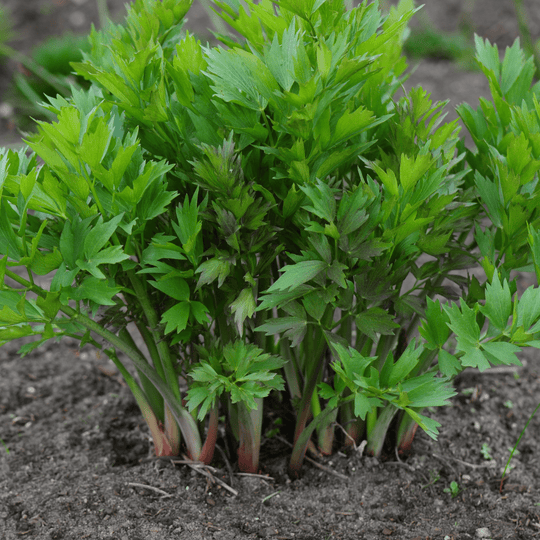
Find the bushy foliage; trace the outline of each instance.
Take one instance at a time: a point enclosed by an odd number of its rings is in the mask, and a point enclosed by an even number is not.
[[[298,474],[307,447],[332,452],[336,421],[348,432],[344,444],[367,439],[369,452],[378,456],[395,419],[394,442],[403,451],[409,449],[417,424],[434,438],[439,426],[423,409],[447,404],[454,394],[450,380],[466,366],[483,370],[497,364],[520,364],[516,354],[525,346],[537,346],[540,290],[530,287],[519,301],[509,272],[517,268],[540,269],[536,208],[539,161],[537,86],[530,92],[530,68],[516,44],[501,65],[491,46],[478,41],[478,59],[492,85],[495,106],[483,101],[480,112],[464,106],[459,109],[478,146],[478,154],[465,149],[456,121],[444,123],[444,103],[434,103],[421,87],[395,100],[407,67],[401,52],[408,21],[416,11],[411,0],[404,0],[384,18],[374,2],[347,10],[342,0],[216,1],[216,11],[243,39],[219,36],[225,47],[204,46],[181,28],[190,2],[138,0],[131,6],[125,23],[90,35],[91,50],[73,68],[93,84],[88,91],[74,91],[72,98],[49,98],[48,109],[58,117],[27,140],[33,154],[0,151],[0,343],[35,334],[38,339],[22,348],[24,354],[49,339],[69,335],[99,347],[115,362],[134,394],[150,428],[158,455],[177,455],[184,444],[192,460],[212,460],[220,414],[224,414],[243,470],[257,472],[264,401],[272,392],[288,399],[296,417],[290,473]],[[54,275],[48,286],[37,285],[35,276]],[[485,271],[485,280],[463,271],[475,268]],[[136,345],[143,341],[148,355]]]

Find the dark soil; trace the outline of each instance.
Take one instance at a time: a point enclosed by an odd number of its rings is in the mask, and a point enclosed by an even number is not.
[[[499,491],[502,472],[511,450],[540,397],[540,371],[535,351],[523,356],[523,368],[493,370],[482,375],[465,371],[456,382],[457,396],[449,408],[433,411],[432,415],[443,425],[437,443],[418,431],[410,456],[398,459],[391,453],[381,461],[363,456],[359,450],[348,455],[340,453],[318,461],[325,469],[306,462],[302,479],[291,482],[285,473],[289,449],[276,438],[263,441],[260,477],[237,474],[232,456],[218,452],[214,469],[203,469],[153,458],[149,434],[131,394],[112,365],[88,348],[79,351],[76,341],[65,341],[37,350],[21,360],[14,345],[0,347],[0,539],[81,539],[134,540],[270,538],[283,539],[372,539],[387,538],[419,540],[483,538],[527,539],[540,536],[539,419],[533,419],[519,446],[503,488]],[[26,50],[50,33],[86,29],[96,16],[94,0],[4,0],[12,9],[21,50]],[[487,86],[477,73],[463,72],[449,63],[429,63],[418,69],[409,85],[419,82],[438,99],[452,99],[452,106],[466,100],[476,105],[478,95],[487,95]],[[477,0],[469,16],[479,33],[505,46],[511,43],[517,32],[510,0]],[[470,1],[440,0],[429,5],[429,15],[439,28],[450,29],[457,27]],[[535,38],[539,38],[540,4],[531,0],[527,5]],[[84,15],[86,24],[74,29],[71,14],[77,11]],[[108,1],[112,14],[121,13],[124,0]],[[196,7],[190,19],[206,27],[200,7]],[[451,483],[455,481],[458,493],[451,491]]]

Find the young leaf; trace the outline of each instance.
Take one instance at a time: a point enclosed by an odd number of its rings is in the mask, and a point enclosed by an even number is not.
[[[496,328],[501,331],[505,330],[512,311],[512,306],[510,289],[506,280],[501,284],[498,274],[495,273],[491,283],[486,286],[486,301],[484,306],[479,306],[480,311],[489,319],[491,324]]]
[[[392,387],[398,383],[402,382],[417,365],[419,357],[424,348],[420,345],[416,348],[416,342],[413,338],[401,356],[392,367],[386,385]]]
[[[179,333],[187,327],[190,311],[190,302],[180,302],[168,310],[162,315],[161,322],[166,324],[165,333],[166,335],[174,330]]]
[[[293,265],[287,265],[282,270],[283,273],[277,281],[269,287],[268,292],[289,290],[292,291],[298,287],[314,278],[327,268],[327,262],[316,260],[308,260],[306,261],[301,261]]]
[[[357,315],[355,319],[355,323],[358,331],[366,335],[371,339],[375,341],[377,340],[377,334],[388,335],[393,335],[395,329],[399,328],[399,325],[393,321],[393,317],[386,311],[381,308],[373,307]]]
[[[425,313],[425,318],[419,330],[420,335],[427,341],[427,348],[431,349],[442,348],[448,339],[450,332],[448,325],[449,319],[446,313],[441,308],[439,298],[435,301],[428,297],[427,300],[427,305]]]

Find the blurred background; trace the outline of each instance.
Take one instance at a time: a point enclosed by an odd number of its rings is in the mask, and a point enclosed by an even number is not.
[[[84,81],[73,78],[68,62],[80,60],[82,52],[87,46],[86,38],[93,24],[99,29],[109,18],[118,24],[124,19],[126,0],[0,0],[0,147],[20,144],[21,134],[32,129],[34,118],[47,118],[45,112],[38,105],[45,95],[67,94],[72,83],[84,85]],[[540,0],[430,0],[414,18],[406,48],[412,75],[405,85],[406,89],[420,84],[437,100],[450,99],[449,117],[454,118],[453,107],[466,100],[475,107],[479,97],[489,95],[489,89],[483,75],[475,68],[473,38],[475,33],[498,44],[500,52],[519,36],[528,53],[536,55],[538,69],[540,74]],[[210,30],[220,22],[209,15],[210,0],[194,0],[186,27],[204,41],[213,39]],[[379,0],[382,11],[387,11],[398,0]]]

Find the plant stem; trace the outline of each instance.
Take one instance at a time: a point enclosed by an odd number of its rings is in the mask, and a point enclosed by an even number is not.
[[[137,403],[151,432],[155,448],[155,452],[156,456],[172,456],[177,454],[173,453],[173,449],[170,441],[167,436],[162,430],[159,425],[158,419],[149,403],[147,398],[143,391],[138,385],[134,378],[120,361],[114,349],[109,349],[104,351],[113,362],[120,372],[134,396]]]
[[[217,402],[214,407],[210,411],[209,415],[207,435],[199,459],[202,463],[208,464],[212,461],[216,445],[218,432],[219,412],[219,406]]]
[[[310,423],[302,432],[296,441],[294,445],[288,470],[290,476],[297,479],[299,476],[304,457],[312,434],[319,426],[328,421],[328,418],[332,415],[336,408],[327,406],[317,417],[313,419]],[[355,395],[351,395],[343,400],[339,405],[342,405],[353,400]]]
[[[378,416],[377,421],[374,427],[368,435],[368,443],[366,449],[366,453],[375,457],[379,457],[381,453],[389,426],[395,415],[398,409],[391,403],[387,403]]]
[[[257,409],[249,410],[245,403],[241,402],[236,404],[238,415],[238,433],[239,437],[238,458],[238,464],[240,471],[255,474],[258,472],[263,407],[263,398],[256,398],[255,401],[257,405]]]
[[[139,303],[141,306],[148,322],[154,343],[156,343],[159,354],[159,365],[154,366],[160,375],[166,380],[167,384],[172,390],[179,401],[181,397],[178,382],[178,378],[173,365],[169,347],[163,335],[159,330],[159,322],[157,314],[149,299],[146,291],[138,277],[131,270],[128,275]]]
[[[192,416],[181,404],[174,393],[159,376],[158,374],[138,352],[113,333],[104,328],[96,322],[85,315],[77,312],[72,308],[68,306],[62,306],[61,311],[77,322],[81,324],[89,330],[93,331],[109,342],[112,346],[126,354],[133,362],[137,369],[141,371],[154,385],[163,397],[169,407],[181,430],[187,445],[190,456],[193,460],[198,460],[201,449],[201,441],[197,426]]]
[[[396,444],[399,454],[409,455],[411,449],[413,440],[418,427],[418,425],[408,413],[404,412],[398,427]],[[414,409],[416,412],[421,413],[422,409]]]

